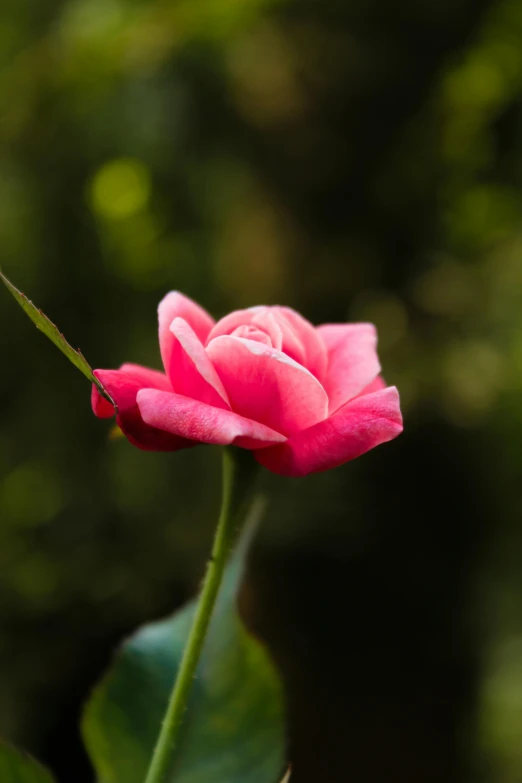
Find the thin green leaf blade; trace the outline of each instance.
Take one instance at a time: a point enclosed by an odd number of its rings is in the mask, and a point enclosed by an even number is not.
[[[31,758],[8,745],[0,744],[0,779],[1,783],[54,783],[54,779],[47,770]]]
[[[281,779],[285,765],[285,736],[282,685],[265,648],[246,631],[236,609],[236,601],[245,555],[243,545],[229,566],[217,603],[193,687],[181,740],[168,783],[272,783]],[[196,602],[191,602],[183,609],[165,620],[144,626],[123,645],[112,668],[93,694],[85,713],[83,724],[84,740],[99,778],[105,783],[142,783],[194,615]]]
[[[49,338],[69,360],[78,369],[84,374],[86,378],[97,386],[105,397],[113,404],[114,403],[110,396],[103,387],[101,383],[94,375],[91,367],[81,352],[72,348],[58,328],[46,315],[29,300],[27,296],[14,286],[4,274],[0,270],[0,278],[13,297],[39,330]]]

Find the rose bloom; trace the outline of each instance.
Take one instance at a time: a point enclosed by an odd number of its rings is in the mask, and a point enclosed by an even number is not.
[[[285,476],[301,476],[338,466],[401,434],[402,422],[397,389],[383,383],[376,348],[376,328],[370,324],[327,324],[315,327],[289,307],[259,306],[233,312],[216,322],[204,309],[182,294],[171,291],[159,305],[159,342],[165,373],[132,364],[123,364],[119,370],[98,370],[94,373],[116,404],[117,423],[130,442],[143,450],[174,451],[201,443],[237,446],[252,451],[256,460],[270,470]],[[114,408],[93,385],[92,402],[94,413],[101,418],[114,415]]]

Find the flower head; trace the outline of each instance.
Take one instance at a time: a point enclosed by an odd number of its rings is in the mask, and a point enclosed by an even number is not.
[[[403,430],[397,389],[383,383],[376,349],[377,335],[372,324],[326,324],[316,328],[293,309],[277,306],[259,306],[233,312],[217,322],[197,304],[178,292],[170,292],[158,306],[160,347],[165,373],[126,363],[118,370],[95,370],[96,375],[117,405],[117,423],[132,444],[147,450],[172,451],[202,443],[233,445],[252,450],[257,461],[277,474],[298,476],[335,467],[397,436]],[[98,417],[114,416],[114,409],[94,385],[92,393],[93,410]]]

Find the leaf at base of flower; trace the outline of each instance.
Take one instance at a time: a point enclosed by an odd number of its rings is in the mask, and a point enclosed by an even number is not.
[[[265,649],[246,630],[236,610],[236,599],[246,553],[245,538],[228,568],[215,609],[193,686],[181,739],[168,783],[271,783],[278,780],[285,765],[285,737],[282,687],[275,669]],[[142,783],[150,758],[193,619],[196,603],[192,602],[170,618],[143,627],[123,645],[112,668],[95,691],[86,709],[83,724],[84,740],[99,778],[106,783]]]
[[[54,783],[54,779],[47,770],[31,758],[8,745],[0,744],[0,779],[1,783]]]
[[[78,369],[93,383],[99,388],[101,393],[114,405],[114,402],[101,383],[94,375],[91,367],[81,352],[72,348],[55,324],[20,291],[14,286],[2,272],[0,272],[0,279],[4,284],[20,306],[33,322],[39,330],[43,332],[62,352],[69,360]]]

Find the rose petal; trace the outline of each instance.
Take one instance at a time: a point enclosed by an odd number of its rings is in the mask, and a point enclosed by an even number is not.
[[[219,336],[229,335],[238,328],[242,326],[250,326],[256,310],[268,308],[262,307],[260,308],[251,308],[234,311],[220,319],[213,327],[207,337],[207,345],[215,338]]]
[[[331,415],[348,401],[356,396],[375,379],[381,369],[376,350],[377,340],[376,328],[371,324],[361,323],[359,324],[330,324],[319,326],[316,330],[321,336],[326,346],[328,354],[328,365],[324,381],[324,386],[329,398],[329,415]]]
[[[304,431],[298,432],[283,444],[256,451],[255,456],[258,462],[273,472],[284,476],[303,476],[310,473],[324,471],[338,466],[363,454],[373,448],[398,436],[402,430],[402,419],[400,410],[398,390],[394,387],[388,387],[382,390],[359,397],[346,404],[331,417]]]
[[[321,336],[313,325],[296,311],[288,307],[280,307],[278,306],[271,309],[280,324],[282,319],[289,325],[298,339],[304,350],[304,358],[303,363],[318,379],[322,381],[327,367],[327,351]],[[289,337],[285,329],[283,327],[283,350],[291,355],[292,354],[287,345]]]
[[[230,408],[228,397],[221,381],[200,340],[186,321],[181,318],[175,318],[171,325],[170,330],[174,337],[168,373],[172,384],[172,390],[179,394],[222,408]]]
[[[206,350],[225,387],[232,409],[241,415],[264,424],[277,431],[287,435],[309,427],[326,418],[329,399],[319,381],[307,370],[285,354],[261,343],[232,336],[222,336],[214,339],[209,343]]]
[[[174,339],[170,327],[175,317],[181,317],[189,324],[200,340],[204,343],[215,322],[213,318],[201,307],[191,299],[176,291],[172,291],[163,298],[158,307],[159,335],[160,351],[164,366],[167,373],[169,368]]]
[[[268,333],[258,328],[256,325],[251,324],[249,325],[243,325],[238,327],[233,331],[231,336],[235,336],[240,338],[254,340],[262,343],[270,347],[274,347],[272,340]]]
[[[170,382],[164,374],[135,365],[125,365],[119,370],[95,370],[94,373],[115,402],[118,410],[116,420],[118,424],[131,443],[144,450],[165,451],[172,451],[192,445],[184,440],[151,427],[143,422],[136,400],[137,393],[144,388],[161,389],[163,393],[167,393],[171,388]],[[96,415],[107,415],[108,409],[96,400],[92,407]],[[114,411],[110,405],[113,415]]]
[[[131,363],[125,363],[118,369],[129,376],[140,382],[143,386],[161,389],[167,391],[172,389],[171,384],[166,374],[163,372],[139,365]]]
[[[257,306],[246,309],[235,311],[219,320],[208,335],[207,344],[217,337],[235,334],[238,329],[245,326],[254,326],[265,332],[270,339],[272,347],[283,351],[300,364],[304,364],[306,360],[306,351],[288,318],[278,315],[278,311],[283,311],[285,308],[264,306]]]
[[[272,347],[278,350],[283,350],[283,333],[280,325],[275,316],[272,308],[263,307],[258,310],[258,308],[251,308],[253,315],[251,325],[265,332],[270,339]]]
[[[173,393],[144,389],[138,393],[137,402],[144,421],[148,424],[180,438],[187,438],[196,442],[221,445],[233,444],[248,449],[259,449],[285,440],[284,436],[257,422],[243,417],[234,412],[214,407],[198,401]]]
[[[284,352],[298,363],[304,366],[318,378],[322,379],[326,370],[327,362],[327,352],[321,337],[311,323],[291,308],[276,306],[257,306],[246,309],[235,311],[218,321],[208,336],[207,345],[216,337],[233,334],[238,327],[254,325],[269,335],[273,347]]]
[[[110,418],[115,415],[115,411],[114,407],[101,393],[97,385],[93,383],[91,391],[91,404],[94,414],[99,418]]]
[[[158,388],[166,391],[172,389],[170,382],[166,375],[163,373],[143,366],[130,363],[125,363],[120,367],[118,371],[109,371],[111,372],[121,372],[126,374],[127,376],[140,383],[142,387]],[[93,383],[92,388],[91,401],[93,411],[98,418],[109,418],[115,415],[115,411],[113,406],[100,392],[97,386]],[[95,371],[98,372],[108,372],[108,371]]]
[[[362,396],[368,394],[370,394],[374,392],[379,391],[387,387],[387,385],[382,376],[377,376],[374,380],[363,389],[358,396]]]
[[[275,306],[270,309],[272,316],[277,323],[281,332],[281,350],[300,365],[307,368],[307,357],[305,347],[301,340],[299,335],[292,325],[288,318],[282,314],[283,308]],[[264,315],[261,312],[254,317],[259,319]]]

